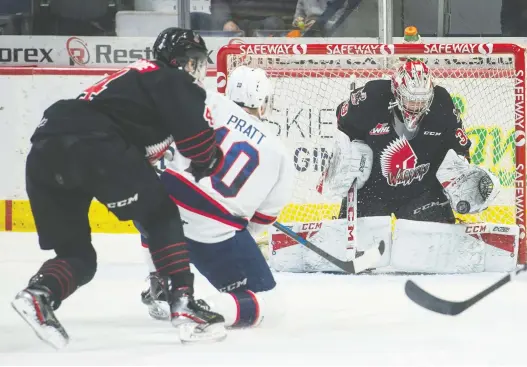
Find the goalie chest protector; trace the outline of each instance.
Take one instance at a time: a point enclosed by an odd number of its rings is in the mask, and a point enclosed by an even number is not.
[[[458,154],[468,157],[470,142],[464,131],[459,112],[455,107],[447,90],[439,86],[434,86],[434,100],[428,112],[422,117],[417,130],[412,137],[407,133],[402,133],[397,121],[401,121],[399,109],[389,107],[395,100],[389,80],[374,80],[351,92],[349,100],[340,104],[337,110],[338,127],[352,139],[364,140],[374,151],[374,160],[370,178],[361,191],[368,191],[372,196],[381,200],[414,197],[423,192],[442,189],[435,176],[437,170],[449,149],[454,149]]]

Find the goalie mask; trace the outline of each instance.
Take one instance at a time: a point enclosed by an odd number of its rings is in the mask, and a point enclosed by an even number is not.
[[[226,89],[226,96],[231,100],[240,106],[253,109],[258,109],[258,114],[261,119],[268,111],[272,110],[272,89],[271,84],[263,69],[255,68],[251,68],[247,66],[240,66],[232,72],[228,79]]]
[[[405,61],[396,71],[391,78],[391,89],[395,99],[394,106],[398,107],[402,115],[403,121],[406,127],[410,131],[415,131],[423,115],[428,112],[433,100],[434,94],[434,89],[430,70],[426,64],[421,61],[415,60]]]
[[[153,47],[153,55],[156,61],[160,61],[171,67],[174,67],[187,72],[199,82],[202,83],[206,76],[207,62],[207,49],[204,41],[200,35],[191,30],[173,27],[164,30],[157,38]]]

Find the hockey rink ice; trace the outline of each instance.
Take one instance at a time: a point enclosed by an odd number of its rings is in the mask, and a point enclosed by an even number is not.
[[[336,365],[344,366],[395,365],[429,366],[440,365],[527,365],[526,353],[527,339],[527,276],[518,278],[461,315],[452,317],[435,314],[416,306],[404,295],[404,286],[407,276],[379,275],[276,274],[283,300],[284,316],[276,321],[268,319],[260,328],[230,331],[226,341],[212,344],[180,345],[170,324],[151,320],[140,300],[140,293],[145,287],[146,268],[142,262],[142,254],[137,235],[92,235],[99,257],[99,270],[93,281],[66,300],[57,314],[72,339],[68,348],[58,352],[40,341],[11,308],[10,303],[16,292],[24,287],[44,259],[51,257],[53,253],[39,251],[35,234],[15,233],[0,233],[0,366],[15,365],[159,365],[186,366],[213,365],[231,366]],[[437,295],[455,300],[467,298],[498,279],[502,274],[483,274],[448,276],[412,276],[418,283]],[[197,279],[197,297],[205,296],[214,290],[201,278]]]

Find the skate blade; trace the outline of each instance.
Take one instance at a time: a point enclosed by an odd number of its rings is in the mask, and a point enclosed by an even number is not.
[[[200,324],[190,323],[184,323],[176,327],[178,328],[179,334],[180,339],[183,344],[200,343],[207,343],[223,341],[227,336],[227,332],[224,323],[218,323],[204,326]]]
[[[165,321],[169,321],[170,319],[170,307],[167,302],[159,301],[152,301],[148,306],[149,311],[149,315],[153,318],[157,320]]]
[[[40,324],[34,304],[28,298],[17,298],[11,302],[12,307],[33,330],[40,339],[51,346],[56,349],[62,349],[68,344],[69,338],[63,336],[59,330],[51,326]]]

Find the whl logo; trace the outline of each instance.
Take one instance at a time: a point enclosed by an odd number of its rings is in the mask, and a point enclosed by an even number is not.
[[[386,178],[389,185],[394,186],[401,185],[405,186],[409,185],[415,180],[421,181],[426,174],[428,173],[430,165],[429,163],[418,165],[415,153],[409,143],[405,138],[398,138],[388,145],[383,151],[380,158],[382,174]]]
[[[388,123],[383,123],[385,124],[378,123],[374,129],[370,130],[369,135],[375,135],[373,136],[380,135],[385,135],[389,133],[390,132],[390,128]]]

